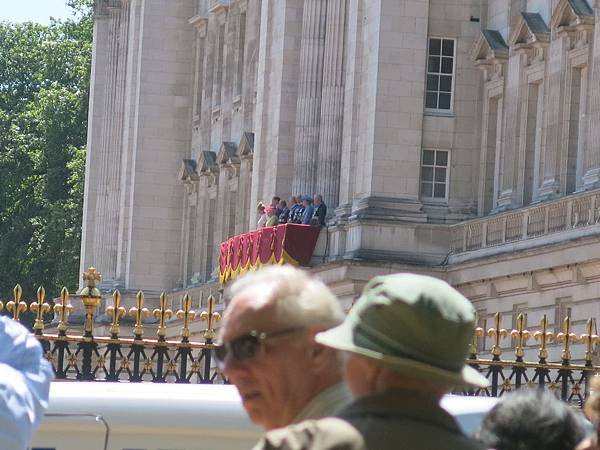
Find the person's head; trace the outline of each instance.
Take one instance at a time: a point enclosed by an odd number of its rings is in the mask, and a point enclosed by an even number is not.
[[[317,206],[321,204],[323,199],[322,200],[322,196],[320,194],[316,194],[315,196],[314,194],[314,198],[313,200],[315,205]]]
[[[474,309],[468,300],[445,282],[433,277],[411,274],[395,274],[375,277],[367,283],[361,296],[346,318],[343,324],[316,336],[317,342],[346,352],[347,356],[344,372],[345,379],[354,397],[360,397],[394,388],[406,388],[439,398],[452,386],[488,386],[488,380],[471,367],[465,365],[468,347],[473,335],[474,319]]]
[[[291,196],[289,200],[289,202],[290,208],[295,205],[298,201],[296,196]]]
[[[289,425],[310,400],[325,389],[341,381],[340,361],[335,351],[314,341],[315,334],[341,323],[344,315],[337,299],[325,285],[305,272],[290,266],[273,266],[248,274],[232,284],[227,295],[231,299],[225,312],[220,334],[221,345],[217,349],[216,354],[224,373],[239,390],[245,408],[253,422],[267,429]]]
[[[596,430],[600,431],[600,376],[596,375],[591,378],[590,383],[590,394],[588,398],[585,403],[584,410],[585,414],[596,429]]]
[[[273,217],[271,216],[275,215],[275,209],[273,207],[269,207],[265,209],[265,213],[266,213],[268,217]]]
[[[497,450],[532,450],[536,449],[553,450],[572,450],[586,436],[582,420],[567,404],[557,399],[551,392],[540,389],[527,390],[523,389],[507,395],[493,408],[484,419],[478,438],[485,447]]]
[[[257,212],[260,216],[261,215],[265,213],[265,207],[263,203],[261,202],[259,202],[257,206]]]
[[[308,196],[304,196],[302,202],[303,206],[307,207],[308,206],[309,206],[311,202],[311,198]]]
[[[281,199],[279,196],[275,196],[272,198],[271,205],[273,207],[277,207]]]
[[[302,204],[303,200],[303,196],[299,194],[300,195],[296,195],[296,203],[298,204]]]
[[[283,209],[287,207],[287,202],[285,200],[281,200],[278,205],[279,210],[280,209]]]

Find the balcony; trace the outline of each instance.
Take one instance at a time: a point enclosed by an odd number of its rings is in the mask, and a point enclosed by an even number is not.
[[[271,227],[265,227],[242,234],[234,236],[220,244],[219,253],[219,280],[221,284],[225,283],[248,271],[254,270],[265,265],[278,264],[308,265],[313,254],[321,228],[313,226],[287,223]]]
[[[458,255],[486,249],[489,251],[476,253],[492,254],[494,247],[503,252],[505,246],[510,243],[512,251],[556,242],[556,233],[562,233],[561,240],[575,238],[598,233],[600,218],[600,189],[588,192],[571,195],[559,199],[506,212],[464,222],[451,226],[451,255]]]

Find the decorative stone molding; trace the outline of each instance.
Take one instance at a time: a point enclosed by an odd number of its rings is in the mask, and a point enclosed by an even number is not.
[[[208,186],[212,186],[215,183],[219,173],[219,167],[217,163],[217,156],[215,152],[209,151],[202,151],[200,155],[199,164],[199,170],[198,172],[200,177],[206,177],[208,180]]]
[[[217,157],[217,161],[220,167],[225,170],[228,175],[228,178],[231,179],[239,175],[240,161],[237,151],[237,145],[233,142],[223,142],[221,146]]]
[[[225,18],[229,9],[230,1],[228,0],[212,0],[211,5],[209,9],[209,13],[214,14],[221,20],[225,20]]]
[[[595,17],[593,9],[589,5],[586,0],[560,0],[554,9],[550,23],[550,28],[559,36],[569,33],[587,30],[593,30],[593,26],[595,22]]]
[[[596,190],[564,197],[538,205],[531,206],[492,216],[464,222],[451,226],[451,251],[455,254],[508,245],[514,249],[514,244],[518,241],[549,236],[558,232],[565,232],[569,230],[594,226],[600,222],[600,191]]]
[[[238,152],[241,159],[253,159],[254,153],[254,132],[243,132],[238,148]]]
[[[207,32],[208,18],[200,15],[196,15],[196,16],[191,17],[188,21],[189,24],[196,28],[197,31],[201,37],[205,37]]]
[[[504,67],[508,60],[509,52],[509,48],[499,32],[496,30],[482,30],[473,45],[470,53],[470,57],[476,67],[480,68],[484,73],[486,81],[503,77],[504,73]]]
[[[513,29],[509,38],[509,46],[516,51],[525,50],[529,51],[535,48],[546,48],[549,44],[551,31],[539,13],[529,13],[523,12],[517,23]]]
[[[178,172],[178,179],[186,183],[195,182],[199,180],[199,176],[197,172],[197,161],[190,159],[183,159],[182,163]]]

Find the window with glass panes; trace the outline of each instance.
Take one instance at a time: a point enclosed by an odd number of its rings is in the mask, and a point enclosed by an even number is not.
[[[420,192],[422,198],[430,199],[445,200],[447,197],[448,173],[448,166],[449,152],[444,150],[423,150],[422,154],[421,171],[421,179]]]
[[[427,110],[442,111],[452,111],[453,80],[455,53],[455,39],[431,38],[429,40],[425,106]]]

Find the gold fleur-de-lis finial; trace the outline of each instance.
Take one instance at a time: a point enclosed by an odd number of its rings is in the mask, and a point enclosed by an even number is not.
[[[54,305],[54,311],[59,317],[58,327],[59,332],[66,332],[68,325],[67,326],[68,315],[72,312],[73,308],[72,305],[68,303],[69,293],[66,287],[63,287],[61,291],[60,298],[60,302]]]
[[[30,311],[35,313],[36,317],[33,328],[36,332],[40,333],[44,328],[44,314],[50,312],[50,305],[44,301],[45,299],[45,290],[41,285],[37,291],[37,301],[30,304]]]
[[[517,318],[517,328],[511,331],[511,337],[516,340],[515,355],[521,359],[524,355],[524,346],[526,345],[526,341],[530,338],[530,332],[526,328],[526,318],[524,314],[520,313]]]
[[[541,329],[535,332],[534,335],[535,340],[540,342],[540,347],[538,353],[538,357],[544,360],[548,357],[547,344],[551,342],[554,338],[554,334],[548,330],[548,322],[547,317],[544,313],[540,323]]]
[[[593,357],[593,352],[595,344],[600,340],[600,337],[596,333],[596,318],[591,318],[587,320],[586,328],[586,332],[580,336],[580,341],[586,345],[585,359],[587,362],[591,362]]]
[[[114,290],[112,297],[113,305],[108,306],[106,309],[106,314],[112,318],[111,326],[110,330],[112,335],[118,335],[120,331],[120,319],[126,314],[126,310],[121,304],[121,295],[119,290]]]
[[[482,327],[478,326],[479,320],[479,316],[477,312],[475,312],[474,323],[474,332],[473,337],[469,346],[469,354],[471,359],[476,359],[478,350],[478,339],[484,336],[485,331]]]
[[[153,316],[159,320],[159,324],[157,334],[160,338],[166,335],[166,330],[165,321],[172,317],[172,310],[167,308],[167,295],[163,291],[160,296],[159,308],[153,310]]]
[[[572,343],[576,342],[577,337],[571,330],[571,319],[567,316],[563,322],[563,331],[557,334],[556,340],[560,343],[561,342],[563,343],[563,347],[561,355],[563,359],[567,360],[571,359],[570,347]]]
[[[136,306],[132,307],[129,311],[129,315],[135,318],[134,333],[136,337],[140,337],[143,333],[143,326],[142,322],[143,318],[149,316],[149,310],[143,306],[144,302],[144,295],[142,291],[139,291],[136,296]]]
[[[90,287],[91,288],[96,286],[96,282],[100,282],[102,278],[100,273],[98,272],[96,268],[92,267],[90,267],[87,271],[83,272],[82,277],[83,277],[83,281],[86,282],[86,286]]]
[[[27,304],[21,300],[22,290],[21,286],[18,283],[13,290],[13,300],[9,301],[6,305],[6,309],[13,314],[13,320],[19,321],[20,314],[26,312],[27,308]]]
[[[177,310],[177,317],[183,321],[183,325],[181,333],[181,337],[188,338],[190,334],[189,327],[189,322],[194,320],[196,314],[195,311],[191,310],[191,299],[188,293],[184,295],[182,302],[182,309]]]
[[[487,335],[495,340],[492,347],[492,354],[495,356],[500,356],[502,352],[500,345],[500,340],[509,335],[506,329],[501,328],[501,315],[497,312],[494,316],[494,322],[495,326],[487,330]]]
[[[215,311],[215,306],[216,302],[211,289],[207,300],[207,304],[208,310],[202,311],[200,317],[202,321],[207,322],[207,327],[204,331],[204,338],[207,340],[211,340],[215,338],[216,334],[214,327],[215,323],[221,320],[221,316],[219,312]]]

